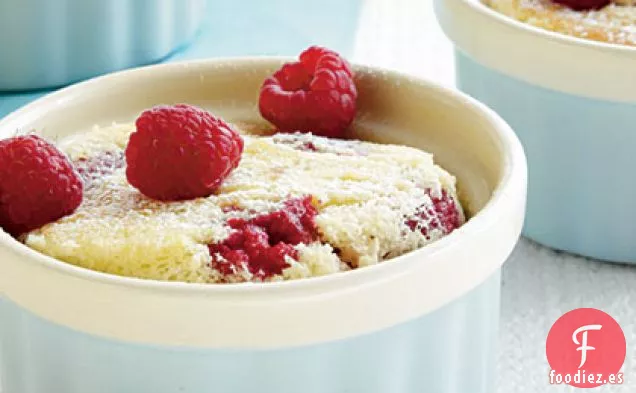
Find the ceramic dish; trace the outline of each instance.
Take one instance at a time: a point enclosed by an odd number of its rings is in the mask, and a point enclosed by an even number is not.
[[[120,1],[76,0],[57,1],[37,0],[5,0],[0,3],[0,81],[0,91],[35,89],[59,86],[108,72],[158,61],[189,41],[195,34],[205,13],[205,0],[126,0]]]
[[[314,392],[485,393],[493,391],[500,288],[500,268],[512,250],[521,230],[525,205],[526,167],[523,149],[512,131],[496,114],[467,96],[394,73],[356,66],[359,91],[359,117],[353,130],[358,138],[411,145],[434,152],[439,163],[457,176],[464,204],[471,217],[469,223],[432,245],[382,264],[324,277],[279,283],[214,285],[157,282],[106,275],[44,257],[0,232],[0,376],[4,393],[93,392],[175,393],[207,391],[281,393]],[[129,121],[142,110],[154,104],[184,102],[206,107],[232,121],[259,121],[256,102],[261,81],[282,64],[280,59],[237,59],[162,65],[118,73],[69,87],[28,105],[0,121],[0,138],[18,130],[39,130],[48,137],[59,137],[116,121]]]
[[[475,0],[436,0],[436,11],[442,27],[456,45],[458,84],[460,88],[497,111],[514,129],[525,148],[529,165],[529,193],[524,235],[550,247],[604,260],[636,263],[636,208],[632,202],[636,197],[636,178],[633,174],[636,158],[633,151],[636,144],[636,74],[632,71],[636,65],[636,48],[585,40],[538,29],[501,15]]]

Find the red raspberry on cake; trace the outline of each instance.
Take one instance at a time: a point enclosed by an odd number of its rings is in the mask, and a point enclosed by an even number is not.
[[[0,141],[0,226],[10,234],[16,236],[38,228],[74,212],[81,203],[83,196],[83,185],[79,176],[66,156],[53,145],[36,135],[27,135]]]
[[[211,195],[239,164],[243,148],[243,141],[240,135],[228,124],[221,119],[202,109],[190,105],[181,104],[172,106],[157,106],[142,113],[136,121],[136,132],[132,133],[125,152],[127,167],[126,173],[129,183],[149,198],[164,201],[187,200]]]
[[[353,74],[346,61],[337,53],[328,49],[313,46],[301,53],[299,61],[286,64],[271,76],[265,80],[260,92],[259,107],[262,116],[273,124],[282,132],[302,131],[328,137],[342,137],[356,115],[357,90],[353,78]]]

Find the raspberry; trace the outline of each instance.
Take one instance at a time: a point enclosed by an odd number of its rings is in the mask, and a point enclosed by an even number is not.
[[[557,3],[568,7],[572,9],[577,11],[594,10],[600,9],[606,6],[611,3],[611,0],[553,0]]]
[[[461,223],[461,217],[454,200],[448,194],[444,189],[440,198],[431,197],[433,204],[428,210],[425,206],[421,206],[412,216],[408,217],[405,223],[411,231],[419,230],[425,237],[429,238],[429,231],[435,229],[440,229],[445,235],[460,227]]]
[[[311,195],[303,198],[290,199],[284,203],[282,209],[266,214],[259,215],[249,220],[237,218],[228,220],[228,225],[234,230],[223,243],[209,245],[209,249],[213,259],[213,266],[224,275],[232,275],[243,269],[249,271],[258,277],[263,278],[282,273],[289,265],[286,260],[287,257],[298,260],[298,253],[293,246],[302,243],[310,243],[316,239],[317,233],[314,221],[317,211],[313,205]]]
[[[27,135],[0,141],[0,226],[10,234],[16,236],[38,228],[74,212],[81,203],[83,196],[83,185],[80,177],[67,157],[54,146],[36,135]]]
[[[353,74],[345,60],[331,50],[315,46],[307,49],[300,56],[300,61],[285,64],[271,76],[265,80],[260,91],[259,108],[262,116],[273,124],[282,132],[302,131],[328,137],[342,137],[346,129],[354,119],[356,112],[357,91],[353,78]]]
[[[255,217],[252,221],[255,224],[265,228],[269,236],[269,241],[273,244],[281,242],[287,243],[295,245],[301,243],[308,243],[312,242],[315,235],[315,230],[314,219],[317,211],[312,204],[312,199],[309,195],[309,197],[293,199],[286,201],[283,209]]]
[[[157,106],[142,113],[136,121],[136,131],[131,136],[125,152],[127,167],[126,173],[129,183],[149,198],[165,201],[187,200],[211,195],[238,165],[243,151],[243,140],[237,132],[221,119],[197,107],[181,104],[173,106]]]

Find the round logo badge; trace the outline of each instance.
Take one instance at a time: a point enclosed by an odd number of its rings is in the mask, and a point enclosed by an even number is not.
[[[579,308],[565,314],[554,323],[549,332],[546,344],[546,356],[551,368],[549,377],[552,384],[566,384],[581,388],[590,388],[608,384],[623,384],[623,375],[619,373],[626,356],[626,342],[624,333],[617,321],[605,312],[591,308]]]

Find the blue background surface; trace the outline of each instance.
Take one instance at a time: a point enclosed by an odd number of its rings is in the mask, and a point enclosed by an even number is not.
[[[352,53],[360,10],[364,0],[335,0],[307,1],[285,0],[253,0],[233,1],[209,0],[205,19],[197,36],[189,46],[178,49],[163,61],[167,62],[223,56],[267,55],[286,55],[295,56],[310,45],[317,44],[331,48],[347,56]],[[0,118],[27,103],[48,93],[53,90],[43,90],[29,92],[0,94]]]

